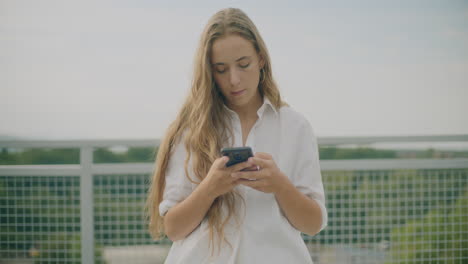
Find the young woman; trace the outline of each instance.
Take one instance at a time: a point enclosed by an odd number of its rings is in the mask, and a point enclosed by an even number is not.
[[[202,34],[195,60],[193,81],[190,92],[175,121],[170,125],[160,146],[147,200],[150,233],[158,240],[165,233],[173,242],[165,263],[313,263],[300,233],[315,235],[326,226],[327,218],[324,193],[320,171],[316,139],[307,119],[282,101],[278,88],[273,79],[270,59],[266,46],[253,22],[240,9],[228,8],[218,12],[211,18]],[[220,150],[224,147],[250,146],[256,154],[246,162],[226,167],[227,157],[221,157]],[[246,168],[259,168],[253,171],[245,171]]]

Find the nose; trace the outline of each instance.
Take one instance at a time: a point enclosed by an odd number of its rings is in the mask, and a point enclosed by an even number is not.
[[[236,86],[240,83],[240,77],[239,73],[236,69],[232,69],[230,72],[230,81],[231,85],[235,87]]]

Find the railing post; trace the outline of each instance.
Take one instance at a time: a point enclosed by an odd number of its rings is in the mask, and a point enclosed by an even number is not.
[[[80,148],[80,163],[82,172],[80,176],[80,200],[81,222],[81,263],[88,264],[94,264],[94,231],[93,192],[93,177],[92,173],[93,155],[93,146],[84,146]]]

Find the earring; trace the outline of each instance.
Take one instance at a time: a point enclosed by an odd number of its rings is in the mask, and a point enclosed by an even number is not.
[[[261,68],[260,73],[260,83],[263,83],[265,79],[265,73],[264,68]]]

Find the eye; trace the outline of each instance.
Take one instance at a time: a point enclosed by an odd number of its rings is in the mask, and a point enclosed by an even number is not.
[[[224,73],[226,70],[226,68],[224,67],[215,67],[215,71],[220,74]]]
[[[242,68],[246,68],[251,64],[249,63],[245,64],[240,64],[240,67]]]

